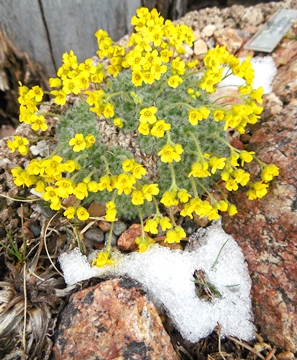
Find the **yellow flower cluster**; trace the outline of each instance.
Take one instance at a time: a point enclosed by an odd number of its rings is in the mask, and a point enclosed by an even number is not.
[[[102,65],[94,66],[91,58],[86,59],[84,63],[78,63],[77,58],[72,49],[69,53],[65,52],[62,57],[63,65],[58,69],[57,74],[58,78],[50,78],[49,83],[50,87],[56,89],[51,91],[51,93],[54,97],[55,104],[62,105],[66,104],[66,99],[67,95],[72,94],[78,95],[83,91],[88,89],[91,82],[96,84],[100,84],[103,80],[105,76],[105,73]]]
[[[8,148],[10,149],[12,153],[16,151],[17,149],[20,153],[20,154],[24,156],[27,155],[27,154],[29,150],[29,146],[28,148],[29,141],[27,138],[18,136],[14,136],[14,139],[12,140],[8,140],[7,143]]]
[[[145,251],[154,241],[150,236],[158,234],[159,230],[166,231],[166,243],[180,242],[187,234],[176,222],[174,214],[178,211],[182,216],[191,218],[195,215],[213,220],[219,218],[222,211],[232,216],[237,213],[236,206],[229,202],[223,191],[220,199],[214,198],[209,188],[218,184],[229,192],[236,191],[241,187],[246,187],[248,199],[252,200],[261,198],[267,193],[269,184],[280,172],[274,164],[264,164],[250,151],[234,149],[226,139],[224,131],[231,128],[242,134],[248,124],[256,124],[262,112],[263,88],[254,89],[252,85],[254,74],[249,57],[242,62],[221,46],[209,50],[200,65],[196,59],[187,61],[184,45],[193,46],[194,36],[192,29],[184,25],[176,25],[165,19],[154,9],[139,8],[132,20],[135,30],[125,48],[113,42],[106,31],[98,30],[95,35],[98,42],[98,55],[107,65],[97,64],[90,58],[79,64],[73,51],[63,53],[63,63],[57,72],[57,77],[48,79],[55,103],[62,106],[66,104],[68,94],[79,95],[83,104],[97,121],[104,117],[119,130],[134,132],[144,152],[149,152],[158,158],[159,174],[152,177],[143,165],[122,149],[103,149],[95,123],[91,130],[84,124],[86,117],[80,117],[66,127],[69,131],[48,158],[33,159],[24,171],[20,166],[12,170],[15,184],[34,188],[50,206],[54,210],[63,211],[65,218],[86,221],[90,216],[85,207],[92,200],[103,199],[106,206],[106,220],[114,223],[124,212],[122,208],[133,209],[139,216],[142,226],[142,235],[136,239],[140,251]],[[42,101],[43,92],[37,85],[31,89],[19,84],[20,121],[30,124],[34,132],[47,130],[46,114],[38,110],[38,104]],[[231,94],[220,96],[215,94],[221,81],[232,73],[244,80],[244,85],[239,87],[236,102],[220,102],[224,97],[232,98]],[[24,156],[29,152],[29,139],[16,136],[6,144],[13,152],[17,150]],[[244,165],[254,160],[260,168],[260,181],[251,182],[251,174],[244,169]],[[112,263],[109,247],[99,253],[93,264],[99,266]],[[159,203],[166,208],[168,217],[160,214]],[[146,212],[155,205],[154,214]],[[145,221],[142,212],[148,217]]]
[[[20,122],[23,122],[31,125],[31,128],[35,131],[39,130],[43,131],[47,130],[48,126],[46,123],[46,119],[43,115],[38,113],[38,109],[37,105],[42,101],[43,95],[43,90],[39,86],[35,86],[30,89],[28,87],[24,86],[19,82],[19,95],[18,101],[20,105],[20,114],[19,118]]]
[[[83,134],[75,134],[74,138],[70,139],[69,144],[71,146],[73,146],[73,151],[75,152],[79,152],[85,149],[89,149],[92,147],[96,140],[94,136],[91,134],[87,135],[89,136],[84,137]]]
[[[174,54],[173,49],[179,54],[185,54],[184,44],[193,45],[194,37],[192,30],[184,25],[174,26],[170,20],[165,20],[154,8],[151,12],[146,8],[137,9],[137,15],[132,17],[131,23],[135,26],[136,32],[132,34],[127,46],[134,47],[126,55],[122,63],[123,68],[130,68],[132,71],[132,83],[137,87],[142,85],[142,83],[149,84],[153,84],[155,80],[159,81],[163,73],[170,71],[172,75],[168,80],[169,86],[175,88],[183,81],[179,75],[184,75],[186,66],[184,61],[179,58],[173,58]]]

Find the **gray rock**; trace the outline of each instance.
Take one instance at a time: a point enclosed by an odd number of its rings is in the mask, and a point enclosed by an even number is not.
[[[90,229],[85,233],[85,237],[90,240],[100,243],[103,243],[104,241],[104,234],[102,230],[96,227],[94,227]]]
[[[121,221],[118,221],[114,223],[113,233],[118,236],[122,234],[127,228],[127,224],[126,223]]]

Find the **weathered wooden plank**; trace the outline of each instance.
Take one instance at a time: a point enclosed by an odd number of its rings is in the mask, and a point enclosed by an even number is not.
[[[141,6],[141,0],[45,0],[41,0],[45,20],[49,33],[53,56],[58,67],[61,65],[61,56],[66,51],[73,50],[80,62],[91,56],[95,55],[97,49],[97,41],[94,35],[99,28],[106,30],[115,41],[125,35],[128,31],[132,30],[130,23],[131,18],[135,13],[136,9]]]
[[[27,52],[30,57],[45,67],[49,73],[53,73],[55,70],[53,62],[50,55],[50,48],[48,42],[47,36],[38,2],[38,0],[28,0],[24,1],[20,0],[0,0],[0,27],[6,32],[8,36],[20,50]]]
[[[132,30],[130,23],[131,18],[135,13],[136,9],[141,6],[141,0],[30,0],[0,0],[0,27],[2,27],[20,50],[27,52],[30,57],[44,66],[47,70],[50,76],[54,76],[56,72],[56,68],[61,65],[61,58],[63,53],[72,49],[76,54],[79,61],[83,61],[87,58],[92,56],[96,53],[97,47],[97,43],[94,34],[99,28],[106,30],[115,41],[122,37],[127,33]]]

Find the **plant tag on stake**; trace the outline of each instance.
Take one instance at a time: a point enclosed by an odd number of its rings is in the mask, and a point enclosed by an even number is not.
[[[244,48],[246,49],[258,51],[263,52],[271,53],[284,36],[292,26],[293,22],[297,20],[297,10],[289,9],[281,9],[276,12],[267,22],[267,23],[260,27],[257,33],[245,44]]]

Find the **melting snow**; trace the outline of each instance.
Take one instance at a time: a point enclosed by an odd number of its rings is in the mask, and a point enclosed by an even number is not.
[[[116,265],[108,266],[103,268],[91,267],[86,257],[77,248],[69,253],[62,254],[59,259],[65,280],[68,285],[93,277],[113,277],[127,275],[139,281],[147,291],[156,306],[162,307],[167,313],[183,337],[192,342],[196,342],[211,333],[218,323],[221,327],[221,334],[235,336],[244,340],[252,340],[254,329],[250,294],[251,282],[243,255],[240,248],[234,239],[223,230],[219,221],[208,228],[199,230],[191,239],[185,251],[173,250],[156,245],[144,253],[135,252],[118,258]],[[215,297],[213,302],[201,299],[196,294],[193,273],[200,268],[206,273],[207,282],[213,285],[222,297]]]

